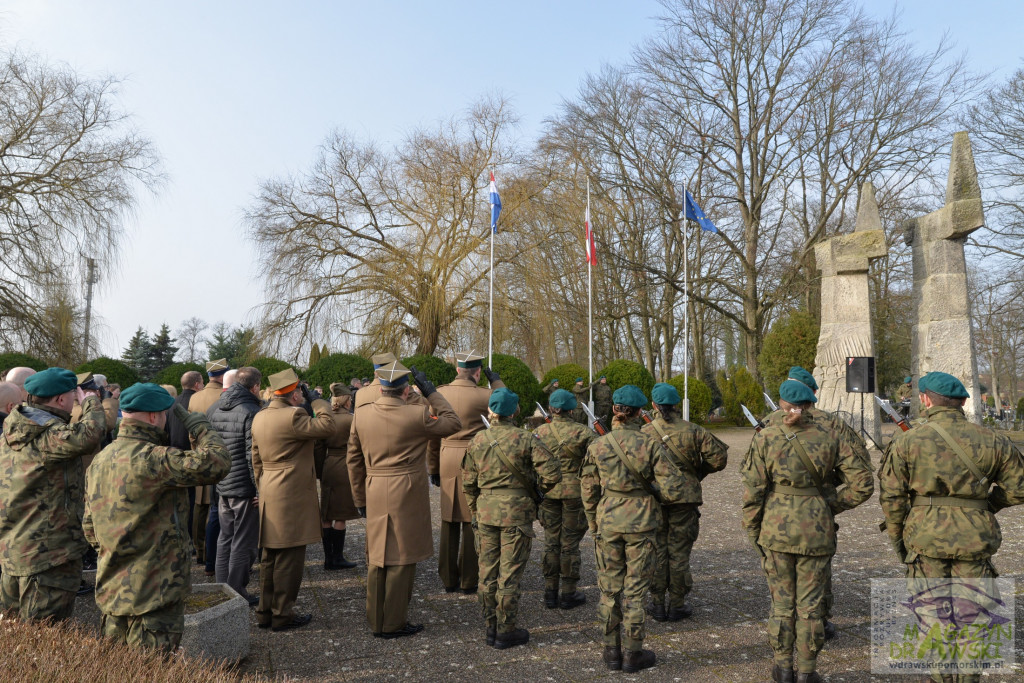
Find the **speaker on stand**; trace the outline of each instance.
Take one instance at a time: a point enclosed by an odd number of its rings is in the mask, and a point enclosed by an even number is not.
[[[875,390],[875,357],[846,357],[846,392],[851,393],[857,393],[861,394],[860,419],[860,432],[870,438],[865,428],[864,421],[864,394],[873,394]]]

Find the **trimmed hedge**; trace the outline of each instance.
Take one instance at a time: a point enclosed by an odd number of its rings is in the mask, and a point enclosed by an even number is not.
[[[23,353],[17,352],[5,353],[0,354],[0,370],[6,371],[15,367],[29,367],[38,372],[44,370],[48,367],[47,363],[39,359]]]
[[[572,391],[576,377],[584,377],[584,384],[589,383],[589,377],[586,369],[579,365],[574,363],[568,363],[554,367],[546,372],[539,384],[542,390],[552,379],[559,379],[559,388]],[[549,395],[542,392],[540,401],[546,408]]]
[[[368,360],[358,355],[345,353],[336,353],[325,357],[300,375],[311,387],[320,386],[326,390],[332,382],[340,382],[347,383],[353,377],[361,378],[373,375],[373,364]]]
[[[761,387],[745,366],[734,366],[727,377],[725,371],[719,371],[717,377],[719,387],[722,393],[723,403],[726,418],[738,426],[750,426],[749,422],[744,415],[741,408],[741,404],[745,405],[755,416],[763,416],[767,412]]]
[[[401,363],[408,368],[416,367],[420,371],[424,372],[429,380],[437,387],[451,382],[457,375],[456,367],[450,363],[436,356],[424,354],[420,354],[401,359]]]
[[[515,421],[521,425],[536,410],[535,403],[541,396],[540,385],[528,366],[519,359],[509,355],[495,353],[493,356],[491,369],[498,372],[506,387],[518,395],[519,399],[520,412]],[[487,378],[481,373],[480,386],[487,386]]]
[[[597,373],[598,377],[605,375],[612,392],[625,385],[632,384],[638,387],[648,399],[648,407],[651,392],[655,383],[653,375],[640,363],[624,359],[619,359],[611,362]]]
[[[190,371],[198,371],[205,374],[205,366],[198,363],[176,363],[165,368],[159,372],[153,380],[153,383],[171,385],[177,388],[179,395],[182,393],[182,387],[180,383],[181,378],[184,373]]]
[[[74,370],[78,373],[91,372],[104,375],[109,383],[116,383],[120,385],[122,390],[140,381],[138,374],[123,362],[105,357],[99,357],[83,364]],[[169,384],[172,382],[164,382]]]
[[[269,385],[269,376],[282,371],[293,366],[288,363],[279,359],[271,357],[262,357],[253,360],[247,365],[255,368],[261,372],[261,388],[266,389]],[[348,378],[344,378],[343,382],[347,382]],[[328,385],[324,385],[325,391]]]
[[[690,421],[699,424],[705,424],[712,406],[712,393],[710,388],[701,380],[693,376],[688,376],[688,383],[689,389],[688,394],[690,405]],[[685,375],[680,374],[668,380],[668,384],[674,385],[682,399],[685,395],[684,384]]]
[[[764,381],[765,386],[774,398],[778,401],[778,387],[787,378],[790,367],[800,366],[813,373],[820,328],[818,321],[810,314],[804,311],[795,310],[790,312],[775,322],[770,331],[764,338],[761,352],[758,357],[759,371]]]

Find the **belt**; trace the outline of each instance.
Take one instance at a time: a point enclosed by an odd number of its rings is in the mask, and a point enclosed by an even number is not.
[[[913,507],[932,506],[948,506],[982,510],[989,510],[988,502],[984,500],[947,496],[914,496],[911,504]]]
[[[651,494],[641,490],[635,489],[627,491],[604,488],[601,494],[605,497],[632,498],[641,498],[650,496]]]
[[[480,490],[480,495],[496,495],[500,494],[505,495],[509,495],[525,497],[529,497],[529,493],[523,488],[497,487],[491,488],[484,488]]]
[[[776,493],[798,496],[820,496],[820,491],[815,487],[797,487],[782,485],[773,485],[772,490]]]
[[[367,476],[388,477],[411,475],[417,474],[421,472],[426,474],[425,468],[420,465],[406,465],[408,466],[384,468],[367,468],[366,471]]]

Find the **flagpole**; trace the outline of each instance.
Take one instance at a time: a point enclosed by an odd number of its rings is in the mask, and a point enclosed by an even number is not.
[[[686,215],[687,200],[686,187],[684,178],[683,189],[683,218],[682,223],[684,243],[684,292],[683,296],[684,308],[684,387],[683,410],[683,419],[689,422],[688,377],[688,348],[689,344],[688,323],[688,292],[689,288],[688,273],[688,241],[687,237],[688,227]]]
[[[489,315],[488,338],[488,366],[493,368],[493,302],[494,280],[494,236],[495,232],[494,219],[494,203],[490,202],[491,229],[490,238],[490,267],[489,290]]]
[[[587,257],[588,291],[588,352],[589,406],[593,411],[593,355],[592,292],[592,266],[593,260],[591,252],[592,230],[590,211],[590,182],[588,176],[587,183],[587,205],[586,216],[587,224],[585,237]]]

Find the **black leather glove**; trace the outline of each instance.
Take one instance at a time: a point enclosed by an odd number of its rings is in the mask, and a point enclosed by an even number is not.
[[[489,366],[483,366],[483,373],[487,378],[490,385],[492,385],[496,382],[500,380],[500,376],[497,372],[492,370]]]
[[[435,386],[429,380],[424,372],[417,370],[415,366],[410,368],[410,369],[414,382],[419,388],[422,395],[426,398],[436,391]]]
[[[357,507],[357,512],[361,518],[366,518],[366,508],[365,506],[363,507]]]
[[[311,404],[316,397],[305,382],[300,383],[300,389],[304,400],[307,404]]]
[[[441,483],[439,474],[429,474],[428,477],[431,485],[435,487],[440,487]]]
[[[208,419],[204,413],[195,412],[191,412],[185,409],[182,405],[175,403],[173,407],[174,414],[178,418],[189,433],[194,436],[199,427],[204,426],[209,426],[210,424]]]

